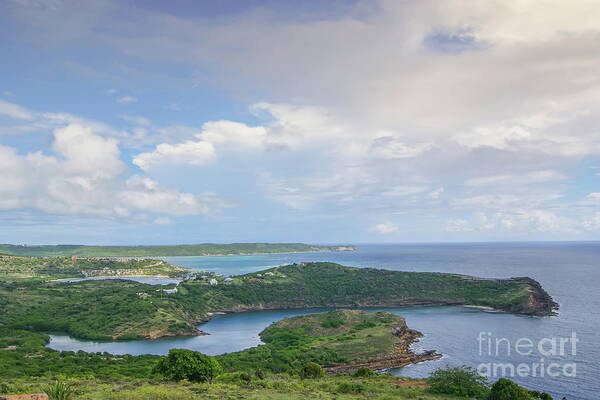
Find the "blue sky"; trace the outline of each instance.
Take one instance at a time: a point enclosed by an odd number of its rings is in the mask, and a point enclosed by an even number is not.
[[[159,244],[248,241],[299,241],[311,243],[532,240],[597,240],[600,229],[600,76],[600,53],[597,49],[599,6],[595,1],[487,2],[474,5],[460,1],[334,1],[330,2],[234,1],[112,1],[13,0],[0,2],[0,183],[0,243]]]

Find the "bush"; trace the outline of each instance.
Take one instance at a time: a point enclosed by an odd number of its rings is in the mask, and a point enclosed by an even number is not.
[[[357,383],[347,382],[343,382],[338,385],[335,390],[339,393],[349,394],[350,393],[361,393],[365,391],[366,389],[364,385]]]
[[[250,374],[246,372],[241,372],[239,376],[239,378],[242,382],[249,383],[251,382],[252,378]]]
[[[471,368],[467,367],[451,367],[447,367],[436,370],[429,376],[428,383],[431,385],[429,390],[434,393],[453,395],[463,397],[467,397],[484,398],[488,392],[488,385],[487,380]]]
[[[528,390],[521,387],[512,381],[506,378],[502,378],[495,382],[492,386],[489,394],[487,398],[489,400],[535,400],[535,398]]]
[[[71,385],[67,383],[59,381],[56,381],[54,385],[49,385],[44,388],[44,393],[48,396],[49,400],[70,400],[74,394]]]
[[[542,400],[553,400],[553,399],[548,393],[536,391],[530,391],[530,393],[534,398]]]
[[[194,382],[212,382],[215,377],[223,371],[218,361],[214,357],[210,357],[198,352],[184,349],[171,349],[168,356],[160,359],[153,371],[164,375],[168,379],[176,381],[180,381],[184,379]]]
[[[366,367],[359,367],[355,372],[353,375],[355,377],[371,377],[376,375],[376,373],[370,369]]]
[[[309,362],[305,364],[304,365],[300,371],[300,377],[303,379],[316,379],[322,377],[324,374],[324,372],[320,365],[317,364],[313,362]]]
[[[257,368],[255,372],[255,376],[259,379],[261,380],[265,379],[265,375],[264,371],[260,368]]]

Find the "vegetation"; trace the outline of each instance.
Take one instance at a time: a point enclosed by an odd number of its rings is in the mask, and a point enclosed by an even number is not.
[[[349,371],[354,371],[360,366],[371,364],[376,365],[382,360],[389,364],[385,368],[402,365],[405,359],[414,356],[407,348],[419,333],[407,329],[404,318],[385,312],[373,313],[355,310],[340,310],[328,312],[287,318],[271,325],[259,334],[265,345],[216,357],[228,371],[251,371],[258,368],[274,373],[287,372],[305,378],[315,378],[321,375],[321,366],[328,370],[334,370],[339,367]],[[344,324],[334,327],[323,327],[323,322],[331,319],[344,320]],[[396,332],[412,333],[406,336],[394,334]],[[366,322],[371,328],[363,328]]]
[[[39,281],[63,278],[79,278],[99,276],[156,275],[175,277],[184,275],[190,272],[188,269],[175,266],[161,260],[151,259],[97,259],[62,257],[38,257],[4,256],[0,255],[0,281],[7,281],[30,280]]]
[[[11,255],[30,256],[61,256],[114,257],[151,257],[176,256],[232,255],[269,253],[312,252],[350,250],[355,248],[352,246],[322,246],[299,243],[247,243],[217,244],[207,243],[201,244],[162,246],[97,246],[75,245],[22,245],[0,244],[0,253]]]
[[[235,399],[270,400],[302,400],[306,399],[345,400],[363,398],[387,400],[405,400],[409,399],[432,400],[448,400],[452,397],[430,393],[422,380],[395,377],[390,375],[381,375],[370,378],[356,378],[346,375],[329,375],[317,380],[301,378],[284,374],[269,375],[262,379],[253,377],[248,381],[238,379],[238,374],[224,373],[216,378],[213,383],[176,382],[142,379],[126,379],[108,380],[91,377],[70,379],[74,392],[73,400],[180,400],[184,399],[211,400]],[[28,378],[26,379],[11,379],[3,382],[8,389],[5,393],[41,393],[41,387],[49,382],[47,378]]]
[[[538,399],[545,400],[552,400],[552,397],[548,394],[544,392],[530,391],[518,385],[509,379],[501,378],[493,384],[486,400],[534,400]]]
[[[184,379],[193,382],[213,382],[214,378],[222,372],[222,368],[218,362],[214,357],[207,356],[198,352],[184,349],[171,349],[168,356],[161,358],[154,368],[154,371],[163,375],[169,380],[180,381]]]
[[[453,395],[458,397],[483,399],[487,396],[489,389],[487,380],[472,369],[468,367],[448,367],[450,366],[433,371],[427,382],[431,385],[430,390],[433,393]]]
[[[325,373],[320,365],[314,362],[308,362],[300,369],[300,377],[303,379],[317,379],[323,377]]]
[[[493,307],[518,313],[546,315],[552,311],[551,299],[536,282],[525,278],[505,280],[483,280],[454,274],[405,272],[346,267],[331,263],[313,263],[282,266],[264,271],[235,277],[230,283],[219,278],[219,285],[211,285],[205,280],[189,280],[179,284],[177,293],[165,294],[161,288],[131,281],[113,280],[92,280],[77,282],[49,282],[41,277],[56,274],[71,274],[78,270],[94,271],[103,266],[114,271],[115,264],[137,266],[142,269],[165,268],[178,272],[169,264],[149,266],[147,260],[120,262],[63,258],[35,259],[20,257],[4,256],[0,261],[4,276],[12,275],[13,279],[0,280],[0,324],[11,329],[32,329],[45,332],[64,332],[79,338],[102,340],[120,340],[140,338],[153,338],[183,334],[197,334],[197,324],[208,319],[211,311],[233,312],[245,310],[334,306],[343,307],[396,306],[420,304],[470,304]],[[342,327],[345,321],[329,317],[320,323],[323,329]],[[14,278],[15,271],[21,274],[37,275],[33,278]],[[370,328],[369,321],[355,329]]]
[[[47,385],[44,390],[44,393],[48,396],[49,400],[68,400],[72,399],[74,394],[72,386],[68,383],[60,381],[56,381],[53,385]]]
[[[366,367],[356,369],[354,374],[324,375],[322,366],[338,362],[368,361],[379,356],[390,349],[386,336],[399,339],[392,327],[403,327],[403,318],[384,312],[371,313],[345,310],[284,319],[260,333],[266,344],[239,352],[215,357],[210,357],[188,350],[171,350],[169,356],[115,356],[107,353],[59,352],[44,347],[48,338],[45,334],[26,330],[14,330],[0,325],[0,394],[42,392],[67,396],[71,394],[74,399],[220,399],[224,398],[271,399],[301,399],[305,398],[350,399],[358,395],[376,399],[412,399],[437,400],[462,397],[455,393],[475,393],[472,388],[478,381],[468,373],[466,377],[459,371],[446,370],[434,374],[429,382],[376,374]],[[516,384],[500,382],[488,390],[477,395],[501,396],[505,394],[525,393],[543,400],[548,399],[522,389],[515,392]],[[331,320],[344,321],[338,327],[323,326],[323,322]],[[441,386],[454,391],[437,390],[436,383],[441,381],[446,382]],[[489,397],[494,400],[508,397]]]

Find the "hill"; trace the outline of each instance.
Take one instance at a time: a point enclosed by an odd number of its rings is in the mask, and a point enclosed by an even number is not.
[[[391,307],[415,305],[472,305],[489,307],[509,312],[530,315],[551,315],[557,305],[536,281],[528,278],[497,279],[485,279],[453,274],[407,272],[348,267],[332,263],[308,263],[277,267],[260,272],[237,276],[228,281],[218,276],[214,286],[201,277],[180,283],[176,291],[167,294],[153,286],[129,281],[107,280],[66,283],[25,280],[0,283],[0,324],[19,329],[30,327],[42,331],[61,331],[80,338],[106,340],[160,337],[185,334],[190,335],[199,334],[197,324],[209,320],[213,312],[236,312],[249,310],[322,307]]]
[[[317,252],[340,251],[347,251],[354,250],[354,246],[324,246],[299,243],[244,243],[218,244],[207,243],[201,244],[154,246],[98,246],[76,245],[22,245],[0,244],[0,253],[11,255],[30,256],[68,256],[103,257],[151,257],[174,256],[200,256],[223,255],[236,255],[270,253]]]

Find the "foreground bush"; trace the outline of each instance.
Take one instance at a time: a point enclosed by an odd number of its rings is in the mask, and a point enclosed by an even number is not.
[[[489,391],[487,380],[471,368],[467,367],[448,367],[436,370],[429,376],[428,383],[431,385],[429,390],[433,393],[453,395],[463,397],[473,397],[481,399],[485,397]]]
[[[155,366],[154,371],[163,375],[168,379],[176,381],[180,381],[184,379],[194,382],[212,382],[214,378],[222,372],[222,368],[216,359],[198,352],[184,349],[171,349],[168,356],[161,359]]]
[[[369,368],[360,366],[353,375],[355,377],[369,377],[376,376],[377,374]]]
[[[322,377],[324,374],[324,372],[320,365],[317,364],[313,362],[309,362],[304,365],[300,371],[300,377],[303,379],[316,379]]]
[[[59,381],[56,381],[54,385],[49,385],[44,388],[44,393],[48,396],[49,400],[68,400],[72,399],[74,393],[72,387],[67,383]]]
[[[492,386],[489,394],[486,400],[534,400],[538,399],[545,400],[552,400],[552,398],[549,394],[542,392],[530,391],[518,385],[509,379],[502,378],[495,382]]]

